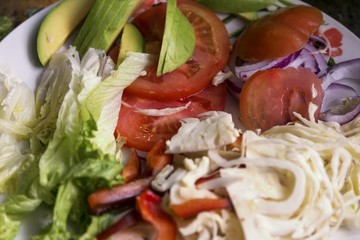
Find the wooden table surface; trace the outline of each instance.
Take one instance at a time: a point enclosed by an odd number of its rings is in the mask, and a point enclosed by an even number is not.
[[[360,38],[360,0],[302,0],[320,9],[337,20],[352,31]],[[15,25],[16,25],[27,19],[32,14],[38,10],[47,6],[57,1],[58,0],[0,0],[0,16],[6,15],[11,17],[15,21]]]

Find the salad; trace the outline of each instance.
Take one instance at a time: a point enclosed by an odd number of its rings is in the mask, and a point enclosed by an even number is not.
[[[315,8],[282,1],[230,1],[225,5],[212,0],[124,1],[84,1],[75,4],[86,4],[86,18],[77,32],[67,31],[76,37],[58,45],[46,29],[53,15],[49,12],[38,32],[38,57],[43,66],[41,78],[34,94],[28,86],[4,67],[0,67],[1,90],[0,133],[1,144],[0,191],[5,194],[0,209],[0,237],[14,240],[24,220],[40,208],[44,210],[40,231],[26,237],[33,239],[320,239],[331,237],[341,226],[358,228],[360,138],[359,59],[337,62],[342,53],[342,46],[334,37],[339,32],[328,27],[321,12]],[[53,11],[61,11],[71,0],[63,0]],[[50,46],[44,49],[41,38],[43,31]],[[121,14],[98,14],[116,9],[121,9]]]

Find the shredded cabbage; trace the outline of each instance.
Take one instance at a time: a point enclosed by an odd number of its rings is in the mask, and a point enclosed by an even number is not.
[[[181,120],[182,125],[178,131],[178,133],[172,137],[170,141],[167,141],[167,153],[180,153],[200,151],[217,148],[234,142],[239,135],[239,131],[234,126],[232,119],[232,115],[228,113],[220,111],[211,111],[199,115],[198,118],[186,118]]]
[[[33,131],[31,128],[35,120],[35,99],[32,90],[24,83],[13,75],[8,69],[0,68],[0,192],[8,192],[13,190],[13,185],[10,180],[14,179],[18,172],[29,157],[28,152],[28,140]]]
[[[183,237],[195,237],[205,239],[232,239],[223,232],[226,227],[235,226],[243,231],[243,239],[326,239],[343,225],[360,228],[360,164],[360,116],[344,126],[334,123],[315,122],[313,118],[308,120],[295,113],[300,122],[283,126],[277,126],[261,134],[251,131],[245,131],[242,136],[241,152],[230,152],[219,148],[211,148],[201,156],[197,154],[194,159],[188,153],[181,167],[186,171],[185,176],[171,186],[169,197],[170,204],[178,204],[193,198],[216,198],[225,194],[231,199],[234,210],[211,211],[202,213],[185,223],[182,219],[176,219],[180,227],[180,232]],[[219,171],[219,177],[195,185],[196,180],[202,177],[206,177],[215,171]],[[228,218],[224,227],[218,217],[226,211],[231,211],[226,214],[234,214],[235,218]],[[310,113],[315,112],[315,106],[310,106]]]
[[[41,233],[32,238],[37,239],[91,239],[112,222],[112,215],[104,216],[89,216],[87,206],[84,202],[85,196],[101,187],[108,187],[122,182],[121,174],[122,164],[121,144],[114,137],[113,133],[116,125],[121,104],[121,96],[124,88],[141,75],[148,65],[153,63],[154,57],[148,54],[138,53],[130,53],[116,70],[112,70],[113,63],[102,50],[89,49],[81,60],[75,48],[71,47],[54,55],[50,61],[49,65],[42,78],[38,89],[36,101],[37,118],[30,130],[34,131],[29,133],[30,143],[29,153],[31,157],[27,163],[22,169],[24,173],[22,178],[18,178],[17,191],[9,195],[5,203],[0,205],[0,236],[5,239],[14,239],[24,218],[37,209],[42,202],[52,207],[52,219]],[[9,172],[18,169],[17,164],[23,159],[16,155],[17,159],[4,167]],[[5,157],[10,158],[11,148],[0,148]],[[12,118],[19,118],[22,124],[21,112],[12,110],[17,115]],[[76,231],[68,226],[69,220],[75,225]],[[33,115],[35,118],[35,102],[33,98]]]

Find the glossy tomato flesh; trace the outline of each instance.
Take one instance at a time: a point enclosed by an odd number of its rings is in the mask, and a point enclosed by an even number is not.
[[[124,104],[121,107],[117,125],[115,135],[119,135],[125,138],[127,146],[135,148],[142,151],[149,151],[154,144],[160,139],[170,139],[178,130],[181,125],[180,119],[188,117],[195,117],[199,114],[208,111],[221,111],[225,109],[226,99],[226,87],[224,83],[216,87],[212,85],[200,92],[185,99],[173,101],[159,101],[142,98],[126,93],[124,94],[123,99]],[[170,115],[160,116],[149,116],[138,111],[138,109],[157,109],[174,108],[186,106],[190,101],[190,105],[186,109]]]
[[[273,59],[286,56],[301,49],[308,41],[311,35],[318,30],[319,26],[323,23],[323,19],[321,11],[311,6],[302,6],[298,5],[281,9],[271,14],[265,16],[247,26],[236,42],[235,50],[239,58],[245,61],[259,61]]]
[[[175,70],[160,76],[156,76],[157,65],[151,66],[146,70],[147,74],[136,79],[125,91],[128,94],[132,94],[141,97],[163,101],[168,100],[176,100],[181,98],[185,98],[200,91],[209,85],[213,77],[226,66],[231,46],[227,32],[223,24],[216,14],[205,7],[191,1],[178,1],[178,7],[188,19],[191,23],[195,31],[196,43],[195,49],[192,58]],[[133,20],[133,24],[139,28],[143,35],[148,46],[158,46],[162,39],[164,28],[166,9],[166,4],[161,4],[150,9],[139,15]]]
[[[285,69],[272,69],[257,72],[247,80],[240,95],[240,115],[246,129],[254,130],[259,129],[263,131],[277,125],[283,125],[289,122],[296,121],[296,117],[292,113],[296,112],[309,119],[309,104],[312,103],[320,107],[323,99],[323,91],[321,85],[321,81],[309,68],[287,68]],[[317,120],[319,116],[319,107],[315,114]]]

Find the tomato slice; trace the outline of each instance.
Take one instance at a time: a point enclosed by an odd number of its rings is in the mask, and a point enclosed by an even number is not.
[[[312,34],[318,30],[319,26],[323,23],[323,19],[321,11],[311,6],[294,6],[292,7],[284,8],[274,13],[265,16],[259,20],[248,25],[238,39],[235,47],[237,55],[240,59],[247,61],[259,61],[283,57],[301,49],[307,42]]]
[[[244,124],[245,128],[253,130],[260,129],[264,131],[276,125],[283,125],[289,122],[297,121],[292,112],[296,112],[309,119],[308,107],[311,102],[319,107],[314,117],[318,119],[319,115],[319,111],[323,98],[323,91],[321,85],[321,81],[309,68],[287,68],[285,69],[273,69],[257,72],[247,80],[240,95],[240,115]]]
[[[194,28],[196,39],[196,46],[192,58],[177,69],[158,77],[156,75],[157,66],[152,66],[146,69],[146,76],[137,78],[124,92],[142,97],[163,101],[168,100],[176,100],[181,98],[185,98],[200,91],[209,85],[213,77],[226,66],[231,46],[228,35],[224,25],[215,13],[203,6],[191,1],[178,1],[178,7],[189,20]],[[146,41],[148,46],[155,45],[154,43],[161,41],[164,28],[166,8],[166,4],[161,4],[146,11],[138,16],[133,20],[133,24],[137,26],[142,33]]]
[[[121,108],[116,129],[115,135],[120,135],[126,139],[126,145],[143,151],[149,151],[154,144],[160,139],[170,139],[178,130],[181,125],[180,119],[188,117],[195,117],[199,114],[208,111],[219,111],[225,109],[226,97],[226,86],[224,83],[216,87],[212,85],[202,91],[188,98],[180,100],[163,102],[139,97],[126,93],[124,93],[123,100],[124,103]],[[137,109],[155,109],[174,108],[186,106],[190,102],[186,109],[170,115],[162,116],[149,116],[137,111]]]

